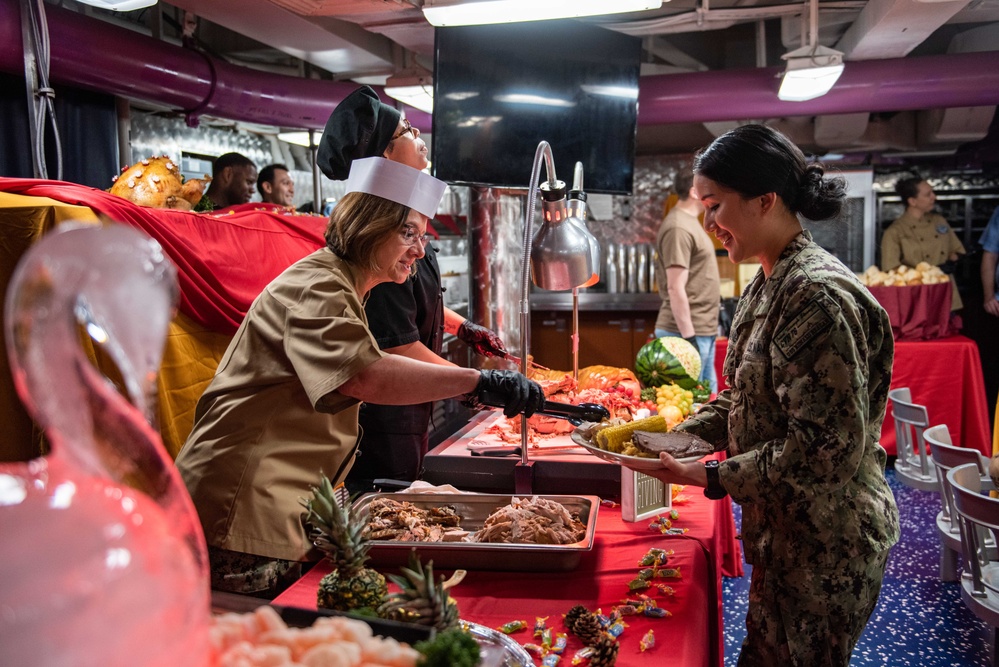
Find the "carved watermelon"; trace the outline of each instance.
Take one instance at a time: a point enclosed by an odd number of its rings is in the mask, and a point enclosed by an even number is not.
[[[635,367],[636,375],[644,387],[657,386],[673,383],[685,389],[693,389],[697,384],[701,369],[701,360],[695,347],[683,338],[675,337],[664,337],[650,341],[640,349],[636,359]]]

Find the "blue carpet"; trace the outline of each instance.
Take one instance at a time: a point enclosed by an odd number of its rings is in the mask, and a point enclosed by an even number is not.
[[[961,601],[959,582],[941,582],[939,578],[939,541],[935,526],[935,517],[940,507],[939,495],[933,493],[913,490],[898,483],[890,462],[887,477],[900,511],[901,539],[891,551],[878,605],[853,653],[851,667],[885,666],[900,667],[986,667],[989,663],[990,628],[971,613]],[[723,579],[725,654],[725,664],[730,667],[736,665],[741,644],[745,636],[745,622],[751,566],[746,564],[746,577]],[[736,524],[741,526],[741,509],[735,505]]]

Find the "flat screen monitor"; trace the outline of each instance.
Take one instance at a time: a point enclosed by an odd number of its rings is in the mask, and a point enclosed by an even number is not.
[[[637,120],[637,107],[641,46],[640,39],[574,20],[559,20],[496,25],[437,28],[435,39],[434,101],[432,155],[435,177],[453,184],[498,187],[528,188],[537,145],[544,139],[551,145],[557,177],[571,186],[575,162],[582,162],[584,169],[584,191],[624,195],[632,192]],[[542,166],[540,181],[548,175]]]

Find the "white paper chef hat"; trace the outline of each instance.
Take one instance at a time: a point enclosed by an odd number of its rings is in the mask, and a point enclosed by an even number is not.
[[[375,195],[407,206],[430,218],[435,215],[446,187],[445,183],[414,168],[380,157],[353,159],[346,183],[346,193],[359,192]]]

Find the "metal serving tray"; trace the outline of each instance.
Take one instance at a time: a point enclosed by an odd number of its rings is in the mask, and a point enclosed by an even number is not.
[[[432,560],[435,567],[441,569],[495,570],[504,571],[571,571],[579,564],[582,554],[593,547],[597,514],[600,502],[597,496],[537,495],[560,503],[571,513],[578,515],[586,530],[582,541],[565,545],[449,542],[408,542],[374,541],[369,553],[372,566],[402,566],[408,564],[410,551],[415,548],[423,561]],[[359,511],[377,498],[387,497],[425,509],[447,505],[453,506],[462,518],[461,527],[470,532],[478,531],[490,515],[500,508],[509,504],[515,496],[506,494],[423,494],[403,493],[377,493],[364,495],[355,501],[354,508]]]

